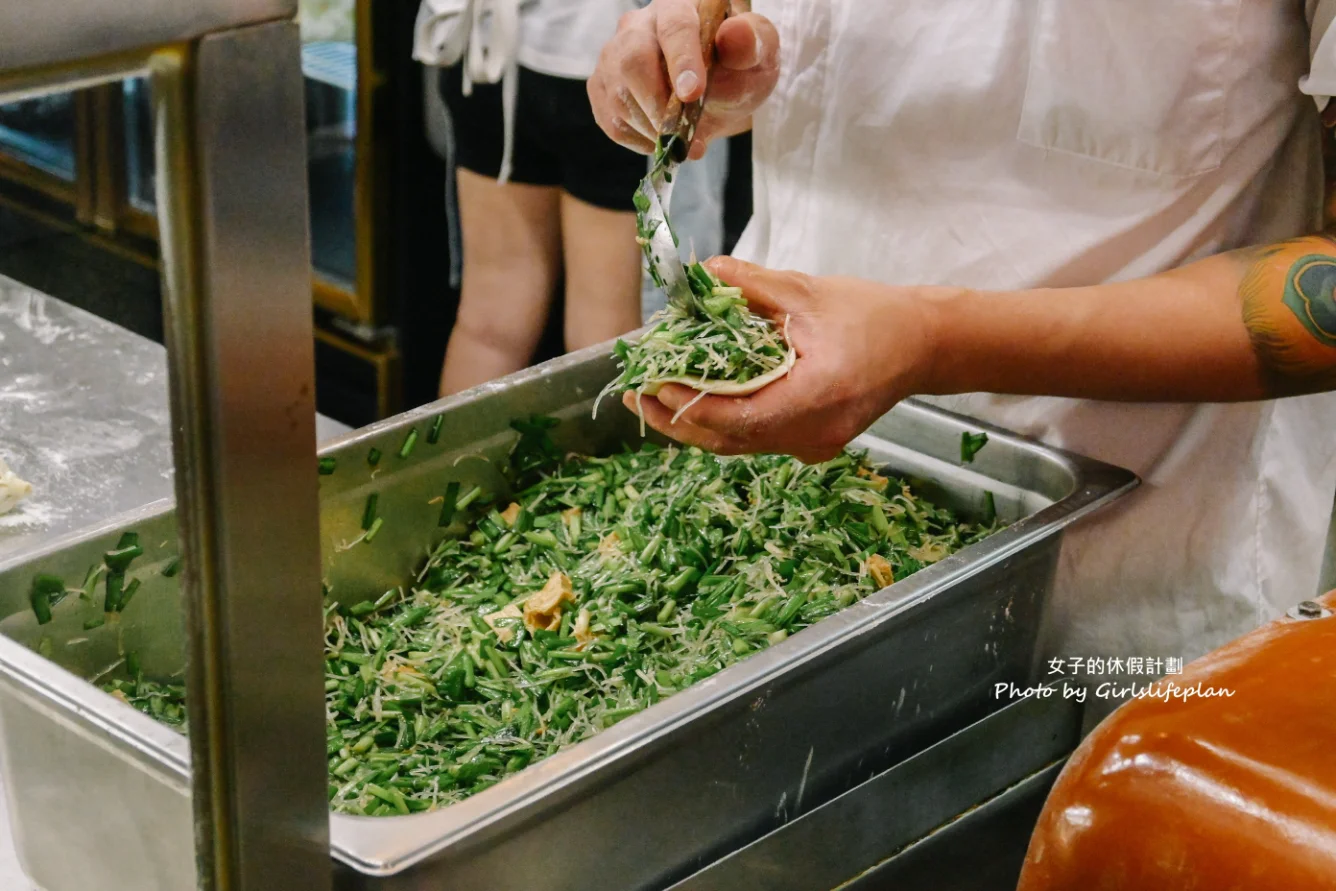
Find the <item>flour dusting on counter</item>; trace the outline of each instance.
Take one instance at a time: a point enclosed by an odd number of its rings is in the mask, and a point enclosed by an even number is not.
[[[32,494],[7,513],[0,513],[0,565],[48,540],[172,494],[170,427],[166,421],[168,396],[165,352],[161,346],[75,307],[0,276],[0,417],[0,453],[17,474],[32,486]]]

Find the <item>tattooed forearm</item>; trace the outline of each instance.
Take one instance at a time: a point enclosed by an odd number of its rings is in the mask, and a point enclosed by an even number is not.
[[[1271,395],[1282,396],[1336,389],[1336,240],[1325,236],[1312,236],[1246,252],[1247,267],[1239,287],[1243,319],[1262,372],[1264,386]]]

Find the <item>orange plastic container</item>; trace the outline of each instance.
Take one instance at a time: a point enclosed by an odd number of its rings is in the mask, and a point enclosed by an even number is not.
[[[1306,620],[1282,618],[1188,665],[1181,676],[1165,678],[1183,689],[1229,690],[1232,697],[1134,700],[1115,711],[1078,747],[1050,794],[1030,844],[1018,891],[1305,891],[1336,888],[1336,616]],[[1318,601],[1336,611],[1336,591]]]

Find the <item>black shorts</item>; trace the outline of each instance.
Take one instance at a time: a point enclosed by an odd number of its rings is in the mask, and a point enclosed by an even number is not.
[[[648,158],[614,143],[596,124],[583,80],[550,76],[520,67],[517,82],[511,182],[559,187],[581,201],[606,209],[633,212],[632,196],[648,168]],[[504,129],[501,84],[474,84],[470,97],[462,94],[462,68],[457,65],[440,71],[439,88],[452,120],[458,166],[490,178],[498,178],[504,147]]]

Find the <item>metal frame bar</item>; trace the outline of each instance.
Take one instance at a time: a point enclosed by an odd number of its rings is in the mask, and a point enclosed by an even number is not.
[[[134,3],[0,5],[0,57],[28,70],[0,72],[0,93],[36,94],[104,83],[147,71],[152,78],[164,270],[164,305],[189,646],[190,735],[197,867],[200,888],[228,891],[278,887],[316,891],[330,888],[322,652],[310,266],[299,40],[293,21],[246,24],[286,8],[288,0],[138,0]],[[109,29],[90,44],[121,52],[92,60],[75,57],[71,36],[51,37],[72,11],[90,21]],[[142,34],[184,41],[143,46]],[[16,50],[36,30],[48,36]],[[200,23],[231,29],[202,33]]]
[[[91,172],[91,208],[85,221],[106,234],[115,234],[118,230],[122,207],[128,206],[122,83],[104,85],[81,94],[90,110],[91,133],[81,135],[89,144],[91,151],[88,167]]]
[[[384,237],[385,205],[381,198],[384,177],[378,155],[377,104],[387,78],[376,66],[377,46],[371,0],[356,0],[354,8],[357,51],[356,131],[354,149],[354,229],[355,273],[350,316],[354,321],[364,324],[375,324],[384,316],[382,277],[377,261],[382,252],[377,240]]]
[[[73,210],[77,206],[79,198],[77,183],[72,183],[50,172],[7,153],[0,153],[0,182],[14,184],[22,189],[31,191],[57,204],[67,205]]]
[[[0,2],[0,54],[4,69],[13,71],[52,65],[66,65],[90,58],[141,52],[151,48],[196,40],[206,35],[269,21],[291,20],[297,15],[297,0],[80,0],[74,3],[35,2]]]
[[[1328,528],[1325,552],[1320,572],[1318,591],[1319,595],[1336,590],[1336,503],[1334,503],[1332,517]]]
[[[99,134],[97,104],[93,100],[94,94],[103,93],[108,89],[107,84],[93,89],[77,91],[70,94],[74,116],[74,144],[75,165],[74,182],[75,198],[73,208],[75,220],[84,225],[93,225],[97,215],[98,195],[98,181],[101,173],[96,142]]]

